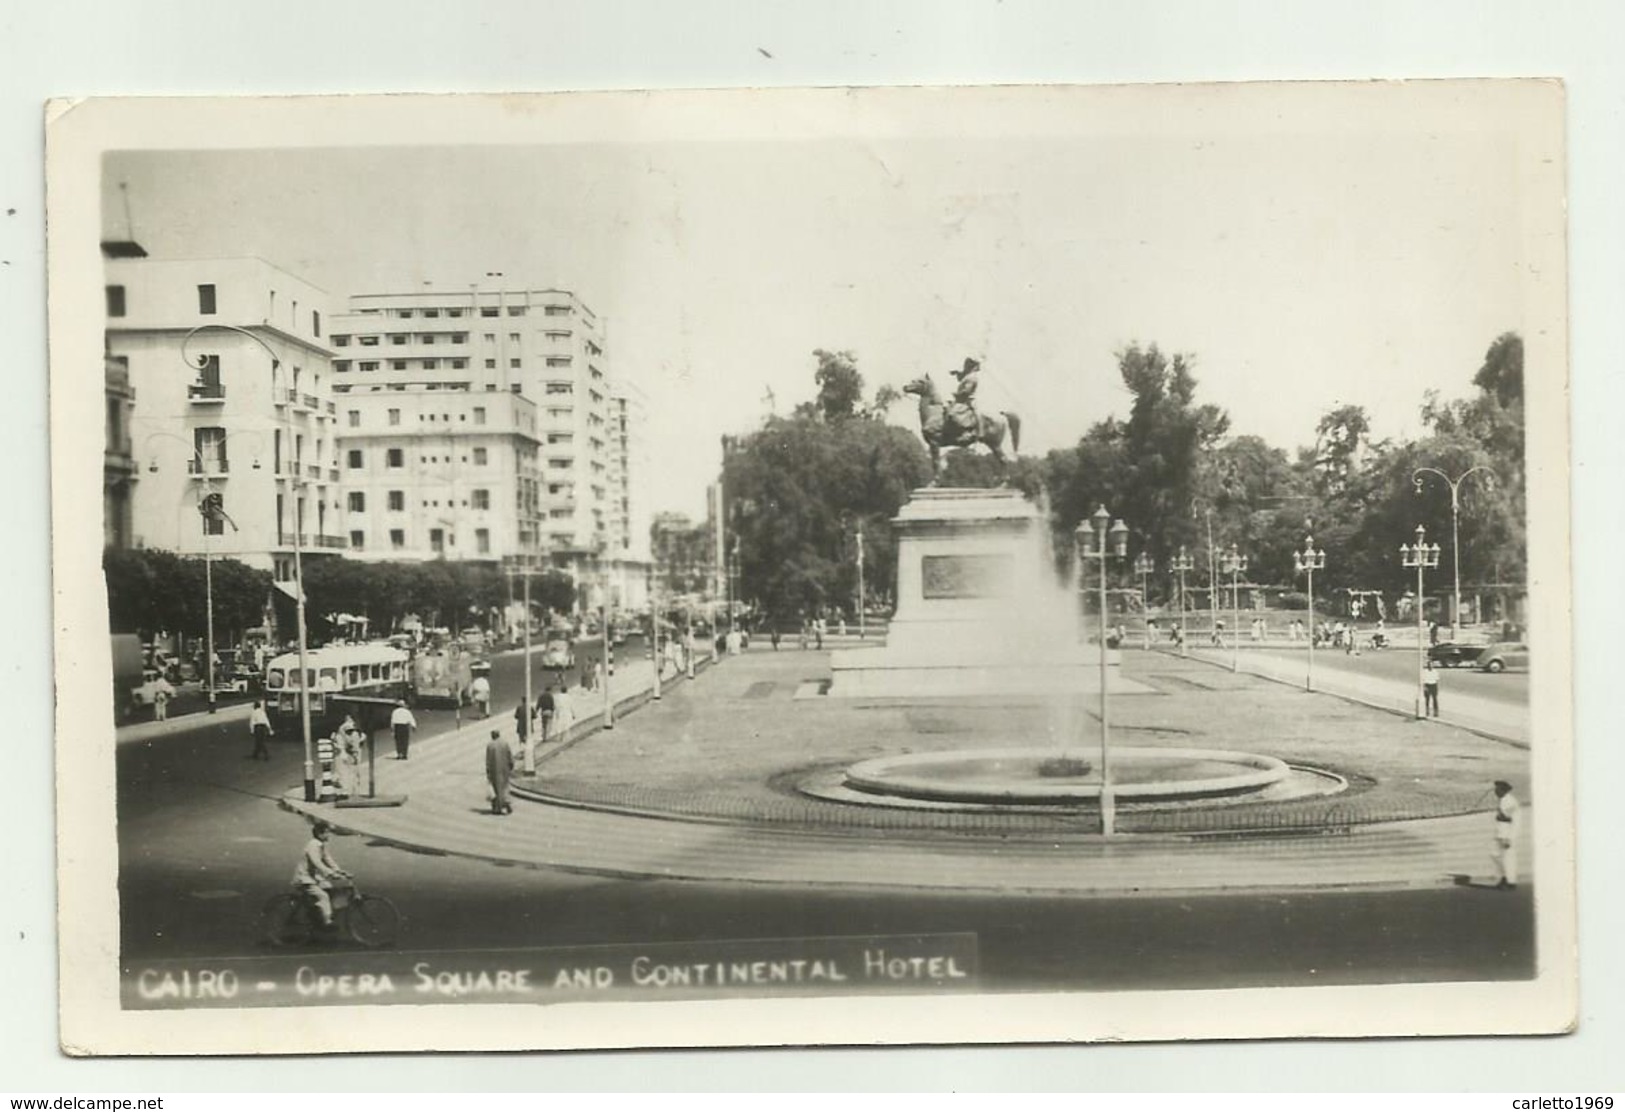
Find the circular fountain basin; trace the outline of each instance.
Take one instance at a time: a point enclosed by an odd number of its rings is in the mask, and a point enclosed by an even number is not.
[[[873,795],[943,802],[1003,804],[1065,804],[1098,799],[1102,788],[1098,757],[1080,749],[1065,755],[1087,762],[1087,770],[1072,775],[1041,775],[1040,769],[1063,755],[1052,747],[966,750],[900,755],[862,761],[845,769],[844,784],[848,789]],[[1113,747],[1110,751],[1112,794],[1118,802],[1165,801],[1242,796],[1262,791],[1288,778],[1292,769],[1278,758],[1243,752],[1206,749]]]

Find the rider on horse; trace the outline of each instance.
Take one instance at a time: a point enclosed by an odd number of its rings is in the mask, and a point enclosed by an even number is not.
[[[949,432],[958,431],[965,434],[975,434],[978,430],[978,412],[975,406],[975,396],[977,391],[980,362],[973,358],[966,358],[963,367],[949,372],[958,382],[952,402],[945,407],[944,422],[951,426]]]

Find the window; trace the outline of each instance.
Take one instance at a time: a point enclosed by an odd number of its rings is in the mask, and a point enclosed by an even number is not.
[[[513,369],[522,369],[522,360],[519,358],[511,358],[509,362],[509,367]]]
[[[419,338],[421,343],[425,345],[432,345],[436,342],[436,338],[435,334],[429,333],[424,333]]]
[[[483,340],[487,343],[496,343],[496,333],[483,333]]]
[[[388,424],[391,426],[398,426],[401,422],[401,410],[397,408],[392,408],[387,411]]]
[[[398,318],[405,319],[410,319],[413,315],[413,311],[410,309],[399,309],[396,314]]]
[[[454,344],[466,344],[468,334],[465,332],[455,332],[450,335],[450,342]]]
[[[204,496],[200,506],[200,510],[203,533],[212,536],[220,536],[225,533],[226,515],[223,503],[223,494],[219,492],[212,492]]]
[[[349,535],[350,537],[350,548],[359,550],[364,548],[364,535],[363,531],[357,530],[352,530]]]
[[[488,554],[490,551],[490,533],[489,529],[479,527],[476,531],[476,549],[478,554]]]
[[[405,334],[390,334],[389,337],[390,342],[395,345],[403,345],[407,343],[409,337]]]
[[[363,361],[359,363],[359,370],[365,372],[378,371],[379,365],[378,361]]]
[[[468,360],[459,358],[451,360],[451,367],[454,369],[466,369],[467,361]]]
[[[570,367],[572,361],[569,356],[551,356],[546,359],[546,365],[549,367]]]
[[[558,317],[569,316],[571,311],[568,306],[556,305],[551,305],[546,307],[544,311],[546,316],[553,317]]]
[[[349,512],[365,512],[365,496],[364,492],[355,491],[357,492],[350,492],[347,497],[347,508]]]
[[[347,469],[360,469],[364,466],[362,450],[356,449],[352,449],[347,451]]]
[[[521,340],[521,334],[516,332],[512,332],[508,334],[508,339],[510,343],[518,344]]]
[[[430,308],[422,311],[422,316],[426,318],[438,318],[440,314],[438,309]]]
[[[430,546],[433,551],[438,554],[444,552],[445,544],[445,534],[443,530],[438,528],[430,529]]]
[[[229,469],[226,452],[226,430],[221,427],[201,427],[194,430],[194,440],[195,458],[189,468],[195,472],[200,469],[209,473],[225,472]]]
[[[408,362],[405,360],[391,360],[391,368],[394,370],[406,370],[408,366]]]
[[[480,314],[482,318],[494,318],[499,316],[499,311],[497,307],[481,307]]]
[[[496,359],[484,359],[484,365],[486,369],[494,369],[496,366]]]
[[[405,534],[403,529],[393,529],[389,532],[391,547],[395,550],[400,550],[405,548]]]
[[[421,361],[423,369],[428,370],[433,370],[438,369],[438,359],[425,359]]]
[[[481,407],[474,407],[473,411],[474,417],[474,423],[478,425],[484,425],[486,422],[486,409],[482,405]]]
[[[489,490],[485,489],[477,489],[472,492],[473,508],[477,510],[488,510],[490,507],[490,499]]]
[[[125,287],[121,285],[107,285],[106,292],[107,316],[112,317],[122,317],[126,315]]]
[[[331,339],[335,347],[348,347],[350,344],[351,336],[347,334],[335,334]]]
[[[522,306],[510,306],[506,309],[509,317],[523,317],[526,313],[526,307]]]
[[[199,311],[200,315],[213,315],[217,312],[216,297],[216,287],[212,284],[199,284],[197,288]]]
[[[312,310],[312,331],[314,336],[321,337],[321,320],[320,311]]]
[[[360,420],[361,416],[360,411],[352,410],[348,410],[347,415],[348,427],[355,428],[360,427]]]
[[[550,395],[567,395],[573,393],[573,384],[567,383],[552,382],[546,385],[546,393]]]
[[[390,468],[400,468],[404,466],[404,457],[402,449],[398,448],[392,448],[387,451],[386,465]]]
[[[464,311],[460,308],[452,308],[447,310],[447,316],[454,318],[462,318]]]
[[[404,512],[405,508],[405,500],[404,491],[398,490],[392,490],[388,492],[388,509],[392,512]]]
[[[380,342],[380,337],[375,334],[373,335],[363,335],[358,337],[358,341],[361,346],[377,347]]]
[[[483,447],[477,447],[473,449],[473,464],[481,466],[486,465],[488,460],[488,450]]]

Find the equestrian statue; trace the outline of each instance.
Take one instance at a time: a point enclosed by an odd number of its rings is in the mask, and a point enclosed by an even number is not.
[[[903,386],[903,393],[918,395],[921,432],[929,451],[933,469],[932,485],[936,484],[941,468],[942,449],[984,444],[1002,464],[1009,465],[1019,448],[1020,418],[1016,413],[1003,411],[1000,416],[982,415],[974,403],[980,366],[976,359],[967,358],[962,368],[949,371],[958,383],[953,398],[943,403],[929,373]],[[1003,446],[1007,430],[1010,438],[1010,455],[1006,455]]]

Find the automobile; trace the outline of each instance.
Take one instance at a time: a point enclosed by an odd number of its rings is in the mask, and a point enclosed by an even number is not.
[[[220,670],[217,682],[217,690],[242,694],[255,694],[263,689],[263,673],[251,664],[244,662]]]
[[[1443,667],[1453,667],[1476,664],[1480,655],[1491,644],[1486,640],[1462,639],[1445,641],[1429,646],[1427,655],[1429,660]]]
[[[1527,670],[1529,659],[1528,647],[1526,643],[1518,642],[1497,642],[1483,649],[1477,659],[1476,666],[1479,670],[1491,673],[1498,673],[1508,670]]]
[[[575,668],[576,660],[572,645],[567,640],[553,639],[546,643],[541,656],[541,665],[544,669],[561,670]]]
[[[151,668],[143,669],[142,682],[139,686],[132,688],[130,695],[131,703],[138,708],[150,707],[154,704],[156,691],[159,683],[163,678],[159,670]]]

